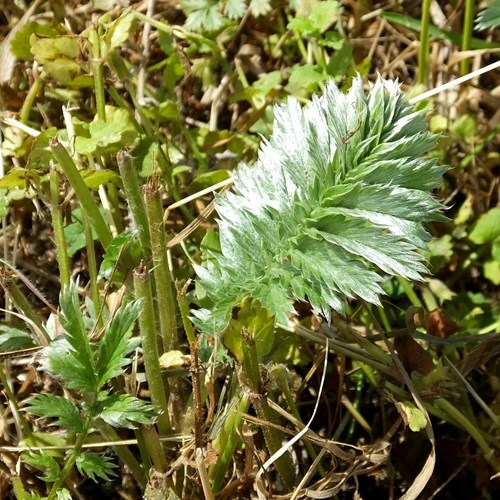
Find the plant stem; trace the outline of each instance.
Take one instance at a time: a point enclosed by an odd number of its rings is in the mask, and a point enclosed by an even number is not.
[[[429,28],[430,14],[431,0],[423,0],[422,7],[421,26],[420,41],[418,61],[418,84],[427,85],[428,73],[429,45]]]
[[[29,118],[29,114],[35,100],[43,85],[43,80],[41,75],[38,75],[31,86],[21,108],[19,115],[20,120],[23,124],[27,124]]]
[[[112,234],[101,213],[98,206],[75,164],[65,147],[54,138],[50,142],[50,148],[61,167],[68,180],[75,191],[76,195],[79,200],[82,207],[89,217],[97,234],[98,238],[104,249],[108,247],[112,240]]]
[[[48,496],[46,500],[54,500],[57,496],[58,491],[62,486],[65,480],[70,473],[76,462],[76,460],[86,439],[93,422],[93,415],[89,415],[86,420],[83,430],[78,436],[73,449],[69,453],[64,466],[57,479],[53,484]]]
[[[152,460],[153,465],[156,471],[163,473],[167,472],[168,466],[163,449],[156,430],[153,425],[143,425],[141,430],[145,445]]]
[[[105,104],[105,91],[103,65],[100,40],[99,34],[96,27],[92,27],[89,32],[88,39],[92,47],[92,68],[94,79],[94,85],[96,101],[97,115],[99,120],[106,121]]]
[[[474,0],[465,0],[465,8],[463,28],[462,35],[462,43],[461,50],[465,52],[469,50],[471,45],[472,36],[474,20],[475,2]],[[470,59],[466,58],[461,61],[460,66],[460,72],[462,76],[468,74],[470,70]]]
[[[103,325],[103,319],[101,313],[101,299],[98,286],[98,271],[92,228],[88,217],[86,213],[82,213],[83,225],[86,244],[89,279],[92,300],[94,304],[95,311],[97,319],[97,328],[101,328]]]
[[[126,150],[121,150],[117,155],[117,161],[123,184],[128,204],[130,208],[134,222],[138,231],[138,238],[143,251],[143,255],[145,259],[149,258],[151,254],[151,250],[150,233],[140,187],[137,173],[131,156]]]
[[[487,461],[496,473],[500,473],[500,462],[496,459],[494,450],[490,447],[478,428],[471,423],[463,413],[450,403],[447,399],[441,398],[434,401],[436,406],[448,415],[467,431],[473,439],[474,439],[484,455],[485,460]]]
[[[161,332],[163,337],[165,351],[176,349],[178,345],[176,315],[176,305],[174,295],[174,289],[170,273],[167,252],[167,240],[163,220],[163,213],[158,182],[158,178],[155,174],[151,181],[144,186],[144,196],[149,226],[153,266]]]
[[[237,430],[241,428],[242,418],[243,414],[247,413],[250,403],[249,397],[238,388],[231,400],[229,407],[226,411],[224,421],[215,438],[212,442],[212,447],[218,454],[217,462],[209,469],[209,476],[211,480],[213,492],[218,492],[220,489],[235,450],[237,446],[241,441]]]
[[[150,278],[149,273],[145,265],[141,264],[134,272],[134,285],[136,298],[143,300],[143,310],[139,320],[146,376],[151,396],[151,401],[161,412],[158,419],[158,426],[161,436],[171,435],[171,426],[168,411],[166,386],[164,386],[160,369],[158,350],[158,346]]]
[[[49,176],[50,184],[50,192],[52,219],[57,258],[59,267],[59,272],[61,288],[69,285],[71,277],[70,266],[67,249],[62,215],[60,203],[59,182],[59,175],[56,169],[51,167]]]
[[[141,488],[145,489],[147,482],[147,478],[144,469],[139,463],[128,447],[122,446],[116,446],[112,448],[119,458],[127,467]],[[92,424],[99,432],[103,436],[106,441],[113,442],[119,442],[121,438],[112,426],[100,419],[95,419]]]
[[[247,393],[259,419],[264,422],[277,423],[276,416],[267,403],[267,398],[262,384],[256,346],[254,338],[243,328],[241,332],[243,339],[243,363],[238,366],[238,378],[243,388]],[[286,453],[275,461],[276,468],[289,489],[293,488],[295,480],[295,472],[289,454]],[[283,438],[280,432],[273,427],[263,424],[263,430],[264,438],[270,455],[272,455],[280,449],[282,444]]]

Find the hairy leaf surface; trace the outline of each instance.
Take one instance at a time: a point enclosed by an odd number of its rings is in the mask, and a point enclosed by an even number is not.
[[[232,307],[246,297],[256,298],[274,313],[278,321],[285,322],[295,300],[308,300],[315,310],[329,319],[331,308],[342,313],[346,299],[358,297],[377,305],[382,289],[380,284],[386,274],[418,280],[426,273],[424,259],[418,250],[424,248],[430,236],[422,224],[443,219],[442,206],[429,191],[439,186],[446,168],[423,156],[435,145],[435,137],[426,130],[425,117],[407,104],[397,82],[380,79],[366,93],[360,78],[356,78],[348,94],[343,94],[332,82],[321,97],[315,97],[303,109],[294,98],[275,109],[274,131],[270,139],[262,143],[255,166],[240,165],[235,175],[234,192],[219,200],[217,209],[221,252],[214,252],[204,266],[197,266],[198,290],[212,301],[209,310],[193,311],[198,327],[208,333],[219,333],[228,323]]]

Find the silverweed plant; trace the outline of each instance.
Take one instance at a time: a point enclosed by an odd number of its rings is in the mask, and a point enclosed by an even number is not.
[[[276,457],[275,465],[287,488],[293,489],[296,477],[290,455],[279,453],[285,438],[273,425],[280,422],[268,402],[260,361],[272,351],[276,324],[286,325],[295,303],[307,300],[315,312],[330,322],[332,309],[343,314],[348,299],[356,298],[379,306],[383,277],[392,276],[419,281],[427,271],[422,252],[431,237],[424,227],[426,222],[447,220],[442,214],[443,207],[430,192],[439,186],[446,168],[425,155],[435,144],[435,136],[427,131],[424,113],[407,104],[397,82],[379,78],[366,93],[361,78],[356,78],[347,94],[343,93],[331,82],[321,97],[315,97],[302,108],[294,97],[276,108],[273,134],[269,140],[263,140],[255,166],[240,165],[234,177],[234,192],[218,199],[219,251],[211,251],[204,266],[197,266],[199,302],[209,306],[192,311],[195,323],[202,332],[222,338],[222,342],[235,359],[239,386],[232,399],[238,410],[225,423],[212,445],[220,458],[209,472],[216,491],[221,484],[237,444],[234,429],[242,424],[240,415],[252,405],[263,426],[263,433],[269,453]],[[387,355],[380,350],[378,359],[387,364]]]
[[[379,78],[368,93],[364,91],[362,80],[357,77],[346,95],[330,82],[322,96],[313,98],[303,109],[294,97],[275,109],[274,129],[271,138],[263,141],[256,165],[241,165],[234,176],[234,191],[217,201],[220,251],[211,253],[204,266],[197,266],[199,292],[211,301],[210,307],[193,311],[197,325],[203,332],[218,333],[227,326],[233,307],[247,297],[256,299],[272,312],[278,322],[286,323],[287,315],[294,312],[294,301],[309,301],[315,312],[330,320],[332,310],[342,312],[347,299],[357,297],[374,304],[380,304],[381,282],[387,274],[418,281],[427,272],[421,252],[430,236],[423,226],[426,222],[447,220],[442,214],[442,206],[430,192],[440,185],[446,167],[424,156],[435,144],[435,136],[427,131],[424,114],[407,104],[397,82]]]

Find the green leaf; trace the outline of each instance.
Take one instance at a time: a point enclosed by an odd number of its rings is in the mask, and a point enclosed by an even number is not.
[[[32,334],[18,328],[4,324],[0,324],[0,352],[4,352],[23,349],[34,346]]]
[[[89,452],[78,453],[76,461],[76,467],[81,474],[87,476],[94,481],[97,482],[97,478],[100,478],[106,481],[110,481],[113,476],[117,476],[113,469],[117,467],[112,462],[112,458],[99,453]]]
[[[19,59],[26,61],[33,59],[33,54],[30,49],[31,49],[30,38],[32,34],[48,37],[54,37],[61,34],[57,29],[49,25],[41,24],[34,21],[31,21],[16,32],[11,43],[10,50],[13,55]]]
[[[78,433],[83,431],[85,422],[75,404],[62,397],[51,394],[40,394],[30,401],[27,407],[27,411],[36,415],[44,417],[51,417],[57,419],[50,425],[55,425],[63,427],[69,432]]]
[[[111,243],[106,249],[99,272],[99,276],[107,280],[113,278],[113,283],[121,285],[124,279],[124,274],[130,269],[138,265],[143,255],[138,238],[134,230],[125,230],[113,239]]]
[[[103,169],[101,170],[91,170],[83,171],[82,174],[83,179],[86,185],[91,189],[97,190],[101,185],[106,185],[112,183],[116,185],[121,185],[121,179],[117,172],[111,170]]]
[[[297,17],[291,20],[288,25],[288,28],[297,31],[302,36],[306,38],[311,37],[317,37],[327,30],[330,26],[339,20],[342,8],[339,2],[335,0],[327,0],[314,4],[308,16],[306,17]]]
[[[61,306],[60,321],[65,330],[64,339],[53,342],[46,350],[47,360],[47,365],[50,371],[64,379],[68,387],[87,392],[95,392],[97,384],[97,379],[93,354],[90,347],[90,342],[86,331],[82,313],[80,308],[76,284],[72,283],[67,287],[62,289],[60,302]]]
[[[98,378],[98,386],[101,387],[112,378],[122,374],[124,367],[131,362],[126,356],[138,346],[138,339],[130,340],[132,329],[140,313],[141,309],[140,302],[136,301],[120,307],[107,327],[99,344],[96,362]]]
[[[476,29],[481,30],[492,28],[500,27],[500,0],[492,0],[490,4],[478,15],[476,22]]]
[[[316,90],[318,84],[326,79],[327,77],[319,66],[311,64],[306,64],[302,65],[293,66],[289,79],[289,81],[285,88],[290,95],[295,95]]]
[[[26,189],[31,186],[40,184],[40,177],[38,173],[34,171],[28,169],[22,168],[12,168],[5,176],[0,179],[0,188],[4,188],[10,190],[16,188],[22,189]]]
[[[33,33],[30,38],[31,53],[33,54],[36,61],[41,64],[44,64],[51,61],[55,61],[60,59],[75,60],[80,52],[80,39],[76,36],[63,36],[43,38]]]
[[[439,186],[446,168],[438,165],[434,159],[422,157],[435,145],[435,137],[427,131],[423,112],[415,112],[405,101],[404,96],[395,82],[379,79],[366,94],[361,78],[356,78],[347,95],[330,82],[324,94],[301,108],[297,100],[290,98],[286,104],[276,108],[273,134],[268,141],[263,141],[256,164],[251,168],[242,163],[234,175],[234,191],[217,201],[220,253],[214,249],[203,266],[195,266],[198,275],[197,292],[210,308],[191,311],[197,326],[203,331],[214,334],[227,326],[233,307],[247,297],[255,298],[281,322],[286,322],[295,300],[308,300],[317,312],[329,318],[331,308],[342,313],[347,299],[359,297],[378,305],[382,281],[386,275],[418,280],[427,272],[421,252],[430,238],[424,227],[425,222],[445,219],[441,213],[442,207],[429,191]]]
[[[405,422],[413,432],[418,432],[426,427],[427,423],[425,416],[421,410],[416,407],[413,403],[407,402],[398,402],[396,405],[400,414]]]
[[[478,245],[492,242],[500,238],[500,207],[494,207],[487,212],[481,215],[474,225],[469,235],[469,239],[474,243]]]
[[[500,261],[491,259],[485,262],[483,266],[483,273],[486,278],[496,285],[500,285]]]
[[[87,127],[83,127],[88,134],[87,136],[81,135],[77,135],[75,142],[75,149],[79,154],[86,155],[99,151],[115,152],[123,147],[132,145],[137,137],[137,133],[127,110],[107,105],[105,109],[106,113],[106,121],[102,121],[96,116],[92,122]]]
[[[44,476],[37,476],[45,482],[53,483],[59,478],[61,472],[61,468],[55,459],[47,452],[42,451],[40,452],[31,452],[23,454],[23,460],[31,466],[43,472]]]
[[[128,38],[133,27],[135,19],[134,13],[129,10],[126,11],[108,27],[104,36],[103,40],[108,51],[113,50],[121,46]]]
[[[149,424],[153,423],[157,416],[156,411],[153,406],[146,402],[129,395],[114,395],[110,397],[105,397],[104,401],[100,403],[98,417],[114,427],[136,428],[141,424]]]
[[[200,29],[215,30],[221,28],[224,23],[224,18],[220,10],[220,6],[218,0],[183,0],[181,3],[182,8],[187,14],[185,25],[186,30],[195,31]]]

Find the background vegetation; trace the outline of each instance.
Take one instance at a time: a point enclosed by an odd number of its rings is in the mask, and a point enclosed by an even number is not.
[[[0,96],[1,142],[0,185],[2,313],[0,327],[0,383],[2,387],[0,426],[0,498],[415,498],[494,498],[499,495],[500,209],[499,165],[500,81],[495,66],[480,75],[470,73],[495,63],[499,48],[500,2],[374,2],[233,0],[129,1],[5,1],[0,16]],[[220,245],[214,218],[215,190],[224,198],[233,183],[232,172],[240,162],[255,163],[261,141],[286,122],[273,105],[292,97],[305,105],[314,93],[322,95],[331,80],[346,93],[359,73],[366,87],[378,77],[399,81],[438,139],[425,165],[448,165],[436,197],[446,205],[445,219],[408,202],[400,206],[432,233],[428,248],[419,251],[433,275],[417,281],[420,269],[384,278],[381,304],[366,303],[355,282],[341,290],[354,295],[328,325],[317,311],[330,315],[330,303],[317,305],[310,290],[294,303],[297,314],[287,318],[252,296],[215,304],[230,314],[225,324],[208,336],[204,311],[211,310],[218,285],[207,295],[205,267],[216,263]],[[355,118],[336,140],[348,150],[369,128]],[[416,189],[427,190],[437,184],[423,168]],[[244,202],[224,201],[226,221]],[[445,91],[440,86],[467,74],[472,77]],[[292,438],[291,450],[266,461]],[[417,97],[430,88],[439,90],[431,97]],[[332,277],[326,260],[323,279]],[[233,268],[245,275],[239,259]]]

